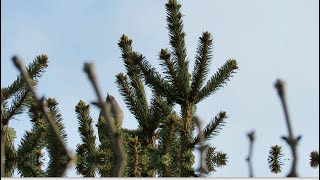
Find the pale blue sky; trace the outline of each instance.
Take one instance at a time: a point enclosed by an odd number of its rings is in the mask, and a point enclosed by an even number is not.
[[[295,135],[302,134],[303,137],[298,148],[299,154],[299,174],[304,177],[318,177],[319,169],[312,169],[309,165],[309,152],[319,149],[319,2],[314,0],[214,0],[190,1],[181,0],[187,47],[191,70],[193,69],[195,53],[199,36],[204,31],[212,32],[214,41],[213,60],[209,75],[213,74],[229,57],[238,60],[240,69],[225,87],[199,104],[197,114],[206,123],[222,110],[226,111],[229,117],[226,125],[218,136],[208,143],[229,154],[228,165],[211,175],[221,177],[248,177],[248,167],[245,159],[248,152],[248,140],[245,134],[254,128],[256,132],[256,140],[253,157],[254,173],[256,177],[284,177],[288,172],[292,161],[286,161],[282,173],[277,175],[270,173],[267,162],[268,152],[271,146],[277,144],[283,146],[286,159],[291,157],[288,145],[279,137],[287,134],[283,112],[274,85],[276,79],[281,78],[286,82],[289,110]],[[68,137],[68,147],[73,150],[80,141],[76,116],[74,108],[80,99],[88,103],[96,99],[93,90],[83,71],[83,64],[88,61],[94,63],[102,92],[114,95],[125,111],[124,128],[137,128],[137,122],[126,107],[115,83],[115,75],[120,72],[124,72],[121,56],[117,43],[123,33],[133,39],[133,48],[141,53],[161,72],[157,57],[160,49],[169,47],[165,16],[164,0],[154,1],[142,0],[138,1],[120,0],[116,1],[58,0],[36,1],[2,0],[1,8],[1,86],[8,86],[18,74],[11,61],[11,57],[15,54],[19,55],[27,65],[39,54],[47,54],[49,58],[49,67],[39,83],[38,94],[57,98]],[[19,116],[9,124],[16,129],[19,142],[24,131],[31,128],[31,124],[27,116]],[[99,111],[93,107],[91,113],[96,123]],[[67,176],[74,177],[76,172],[71,169]]]

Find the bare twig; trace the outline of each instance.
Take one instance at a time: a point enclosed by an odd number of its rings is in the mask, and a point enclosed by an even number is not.
[[[71,152],[67,148],[59,132],[60,132],[57,125],[49,114],[46,110],[47,109],[47,105],[45,102],[44,97],[40,98],[37,95],[35,90],[34,89],[34,83],[30,77],[23,64],[22,60],[21,60],[16,56],[15,55],[12,59],[15,65],[21,73],[22,76],[26,83],[29,90],[32,94],[36,101],[37,105],[40,109],[44,115],[47,121],[53,130],[56,137],[59,142],[62,146],[63,150],[63,153],[67,156],[68,160],[68,162],[61,176],[65,176],[64,175],[68,166],[70,166],[72,161],[76,159],[75,158]]]
[[[98,105],[102,112],[107,124],[106,124],[110,132],[111,137],[110,137],[112,145],[113,152],[115,153],[117,157],[117,161],[112,172],[112,176],[115,177],[120,177],[124,175],[125,165],[125,161],[126,161],[124,148],[120,138],[120,136],[112,120],[111,114],[106,112],[109,110],[110,112],[110,107],[106,107],[106,103],[104,102],[99,89],[95,74],[93,68],[93,64],[87,63],[85,63],[84,68],[84,70],[87,74],[89,79],[93,86],[98,99]]]
[[[252,158],[253,150],[253,145],[255,138],[255,133],[253,130],[247,134],[248,137],[250,142],[249,147],[249,153],[246,159],[247,163],[248,161],[249,169],[249,177],[254,177],[253,172],[253,168],[251,158]]]
[[[290,173],[286,176],[289,177],[298,177],[298,174],[296,168],[298,159],[297,154],[297,147],[298,143],[301,138],[301,136],[299,136],[296,138],[294,137],[292,128],[288,112],[287,103],[286,105],[285,90],[284,83],[282,80],[278,79],[275,84],[275,88],[276,88],[282,104],[285,116],[288,132],[288,137],[284,137],[283,135],[282,139],[284,139],[290,147],[292,152],[293,160]]]
[[[200,177],[204,177],[205,174],[207,174],[206,167],[205,169],[204,163],[204,159],[205,153],[204,153],[207,147],[207,145],[205,145],[205,140],[203,132],[201,123],[200,119],[196,116],[194,116],[194,122],[195,122],[197,126],[199,131],[200,143],[200,147],[198,148],[200,152],[200,168],[199,166]]]

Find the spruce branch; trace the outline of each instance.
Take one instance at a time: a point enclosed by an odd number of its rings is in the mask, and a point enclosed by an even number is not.
[[[35,58],[33,62],[28,65],[28,67],[26,67],[26,70],[30,76],[30,78],[34,81],[35,85],[37,83],[37,79],[41,77],[48,65],[48,57],[45,55],[40,55]],[[4,99],[8,99],[13,96],[14,96],[18,93],[23,90],[27,91],[27,88],[23,80],[23,78],[21,75],[16,77],[16,79],[10,86],[3,88],[3,93]]]
[[[160,53],[159,54],[160,65],[164,68],[164,72],[166,75],[165,77],[168,79],[170,79],[171,84],[177,88],[178,90],[177,83],[179,83],[176,70],[176,66],[172,60],[171,61],[171,56],[167,49],[161,49]]]
[[[80,174],[84,176],[85,177],[95,177],[95,173],[96,167],[100,159],[99,153],[97,152],[92,152],[88,153],[89,149],[87,148],[85,144],[77,144],[76,149],[77,161],[76,166],[77,174]]]
[[[180,11],[181,7],[181,3],[180,5],[176,0],[169,0],[167,4],[166,2],[167,22],[168,24],[167,29],[169,30],[169,34],[170,44],[172,47],[173,58],[174,60],[177,64],[179,69],[183,69],[184,64],[185,65],[187,53],[186,54],[185,39],[184,41],[186,33],[183,31],[183,27],[182,16],[183,16]]]
[[[165,155],[165,154],[169,153],[170,148],[174,142],[176,137],[176,133],[178,128],[178,124],[179,118],[177,114],[170,114],[168,118],[160,127],[161,129],[159,133],[159,146],[161,154]]]
[[[135,88],[131,86],[128,82],[128,78],[123,73],[119,73],[116,77],[117,78],[116,82],[118,86],[120,93],[124,98],[126,104],[129,109],[133,115],[134,115],[138,122],[140,127],[141,127],[143,132],[144,132],[143,136],[140,136],[140,138],[145,139],[144,137],[149,135],[151,133],[145,133],[151,131],[149,122],[150,116],[149,107],[146,107],[140,102],[145,100],[145,96],[146,95],[139,94],[141,95],[136,95],[138,94],[133,92],[135,92]],[[140,97],[143,96],[144,96],[144,97]]]
[[[179,176],[179,169],[176,169],[179,162],[180,156],[178,150],[179,152],[180,145],[178,141],[178,138],[179,118],[177,114],[173,113],[173,114],[169,115],[166,121],[165,121],[160,125],[160,129],[158,133],[159,141],[158,149],[159,153],[159,176],[162,177],[174,177]]]
[[[142,172],[141,161],[141,145],[138,139],[138,137],[134,137],[136,138],[132,138],[129,142],[128,160],[129,163],[127,163],[131,165],[130,166],[128,166],[129,173],[128,171],[129,176],[134,177],[138,177],[140,176]]]
[[[1,131],[3,140],[2,144],[4,149],[4,151],[1,151],[4,153],[2,159],[4,162],[4,172],[3,177],[11,177],[12,175],[17,162],[17,156],[15,148],[13,143],[15,138],[16,138],[16,134],[15,130],[7,125],[3,125],[2,123],[2,127]]]
[[[25,155],[29,154],[31,154],[36,150],[41,149],[44,144],[45,131],[43,129],[37,128],[35,125],[30,133],[28,130],[22,137],[20,145],[18,145],[17,154],[19,157],[28,157]],[[23,159],[25,158],[21,158]]]
[[[4,173],[4,177],[12,177],[14,170],[15,166],[16,168],[17,160],[18,158],[15,150],[13,146],[13,141],[10,141],[10,143],[7,142],[9,142],[8,140],[5,144],[5,151],[4,149],[5,155],[5,163],[4,168],[5,166]],[[7,135],[6,133],[5,136]]]
[[[126,67],[127,71],[127,74],[129,78],[129,81],[128,81],[131,87],[132,87],[133,93],[135,95],[137,104],[139,104],[138,109],[139,107],[140,111],[141,118],[146,119],[148,116],[148,101],[147,101],[143,83],[142,83],[140,75],[140,71],[137,65],[135,64],[134,63],[135,60],[133,59],[137,59],[140,58],[140,55],[136,53],[132,52],[128,52],[132,54],[126,59],[124,59],[124,63]]]
[[[134,104],[135,102],[135,108],[136,110],[134,114],[138,115],[138,119],[140,119],[140,121],[145,122],[149,115],[149,107],[144,88],[144,86],[141,79],[140,71],[135,61],[141,57],[140,53],[134,52],[132,50],[132,40],[130,40],[127,36],[123,35],[120,40],[118,44],[122,52],[122,58],[127,72],[126,72],[128,76],[125,76],[122,74],[117,75],[117,79],[118,87],[123,90],[126,88],[126,89],[130,88],[131,89],[134,96],[135,97],[130,99],[132,100],[126,102],[132,102],[126,105],[131,106],[133,102]],[[119,87],[122,85],[126,85],[126,87]],[[123,83],[118,82],[120,81],[121,79]],[[128,78],[129,80],[126,79]]]
[[[4,94],[4,89],[5,88],[1,87],[1,117],[2,121],[7,115],[5,115],[9,113],[7,111],[8,107],[8,99],[5,99]]]
[[[83,143],[88,152],[88,153],[93,154],[95,151],[96,145],[95,143],[96,139],[92,125],[93,120],[92,119],[90,115],[90,106],[85,103],[84,101],[80,100],[75,108],[75,111],[77,115],[78,123],[79,121],[78,131],[80,132],[80,136]]]
[[[44,145],[45,130],[38,128],[35,124],[31,132],[27,131],[23,136],[20,144],[17,150],[17,155],[19,158],[17,165],[17,169],[21,172],[21,176],[26,177],[43,177],[45,173],[41,170],[41,166],[44,164],[42,161],[43,154],[42,154],[41,150]]]
[[[9,86],[1,89],[2,96],[2,100],[5,101],[14,96],[14,98],[11,103],[11,107],[3,113],[3,123],[6,124],[8,123],[10,119],[14,118],[15,115],[22,113],[25,108],[30,100],[32,95],[31,94],[28,90],[27,86],[22,79],[23,78],[20,74],[15,81]],[[42,56],[37,56],[35,60],[26,67],[26,69],[29,74],[30,75],[35,87],[38,81],[38,78],[40,78],[45,70],[47,66],[48,61],[48,57],[45,55],[40,55]]]
[[[46,121],[43,116],[41,110],[37,107],[37,103],[33,98],[29,105],[28,114],[29,117],[31,122],[34,123],[35,126],[45,131],[45,121]]]
[[[148,119],[149,115],[149,106],[144,89],[144,87],[138,74],[135,74],[133,77],[133,78],[130,83],[134,90],[135,95],[137,104],[138,105],[137,107],[139,111],[140,117],[144,121]]]
[[[46,122],[43,118],[41,110],[36,106],[36,102],[33,100],[29,105],[28,114],[33,124],[31,131],[27,131],[22,138],[19,146],[18,144],[17,154],[18,158],[17,169],[21,174],[21,176],[26,177],[44,177],[48,175],[40,168],[44,166],[43,158],[43,154],[41,150],[46,146],[46,141],[45,143],[47,128]]]
[[[112,155],[113,153],[112,148],[110,151],[110,147],[112,147],[111,141],[110,139],[111,135],[111,131],[110,131],[106,121],[103,117],[104,116],[99,116],[98,121],[96,125],[96,126],[98,130],[98,135],[100,143],[99,148],[102,150],[109,150]]]
[[[288,133],[288,136],[286,137],[282,137],[287,143],[291,149],[293,161],[292,164],[291,169],[287,177],[298,177],[297,168],[298,157],[297,152],[297,146],[301,137],[302,136],[294,137],[294,136],[289,115],[286,101],[286,97],[284,83],[282,80],[278,79],[275,84],[275,88],[276,88],[280,99],[282,104],[283,109],[285,116]]]
[[[11,105],[11,106],[4,115],[3,121],[2,121],[4,125],[7,125],[10,119],[13,119],[14,117],[15,116],[22,113],[25,107],[27,106],[28,102],[27,103],[28,99],[30,101],[31,94],[27,91],[25,90],[19,91],[21,92],[16,93],[15,97],[12,102]]]
[[[253,129],[251,132],[247,133],[247,136],[249,140],[249,153],[246,159],[247,163],[248,161],[249,171],[249,177],[254,177],[253,172],[253,168],[251,159],[253,154],[253,145],[255,138],[255,132]]]
[[[106,107],[106,105],[104,102],[102,97],[98,86],[97,81],[93,68],[93,64],[85,63],[84,68],[84,70],[87,74],[89,79],[93,86],[93,87],[98,99],[98,105],[101,110],[105,120],[106,120],[106,124],[108,128],[109,132],[111,136],[110,137],[113,151],[116,155],[117,156],[117,160],[114,168],[112,172],[112,176],[117,177],[123,176],[124,175],[126,156],[125,158],[125,153],[123,145],[121,141],[120,136],[115,126],[111,121],[112,117],[108,116],[108,115],[107,111],[110,110],[110,107]]]
[[[40,148],[36,149],[31,153],[27,154],[23,154],[22,156],[17,155],[21,158],[21,157],[25,158],[22,160],[20,159],[18,163],[17,164],[17,170],[21,175],[21,177],[46,177],[46,172],[42,170],[41,169],[41,165],[42,167],[44,163],[40,160],[43,160],[43,154]],[[25,157],[29,156],[28,157],[28,158]]]
[[[217,148],[208,146],[205,151],[204,156],[205,154],[205,166],[208,173],[210,172],[214,172],[216,171],[215,167],[221,168],[227,164],[228,160],[227,154],[221,151],[216,151],[216,149]]]
[[[143,73],[146,84],[150,86],[155,93],[156,94],[163,96],[161,97],[166,97],[172,99],[172,101],[181,104],[183,103],[183,100],[178,96],[176,91],[169,82],[162,77],[156,70],[155,68],[151,66],[147,60],[141,56],[136,62]]]
[[[194,68],[192,75],[192,80],[190,96],[191,100],[195,100],[196,97],[193,97],[198,94],[203,84],[208,73],[211,57],[212,59],[212,38],[210,33],[208,32],[204,32],[203,35],[199,39],[196,57],[196,60]]]
[[[217,171],[215,169],[215,165],[213,159],[214,161],[214,157],[216,153],[215,150],[217,148],[213,147],[209,147],[211,146],[207,147],[204,154],[205,154],[205,163],[206,171],[209,172],[213,172]]]
[[[71,152],[67,149],[61,136],[57,125],[49,114],[46,110],[47,109],[47,105],[45,102],[44,98],[39,98],[34,89],[34,83],[30,77],[29,77],[28,73],[25,69],[22,61],[16,56],[15,55],[12,59],[15,65],[20,72],[24,80],[27,85],[29,90],[32,94],[37,103],[37,105],[41,110],[53,131],[54,131],[54,135],[58,141],[62,146],[63,150],[63,152],[68,158],[69,165],[71,161],[75,159],[74,158]],[[64,172],[60,175],[63,176]],[[65,170],[67,169],[66,167]]]
[[[312,151],[310,154],[310,166],[313,168],[317,168],[319,165],[319,155],[318,151]]]
[[[172,115],[172,105],[170,104],[164,99],[159,96],[153,95],[155,96],[151,99],[150,114],[149,118],[147,122],[147,128],[148,128],[150,133],[148,138],[151,140],[152,136],[156,130],[163,121],[168,118],[171,113]]]
[[[272,146],[269,152],[268,159],[269,168],[273,174],[274,173],[277,174],[281,172],[283,163],[281,160],[282,156],[283,158],[282,148],[281,146],[275,145],[276,146]]]
[[[142,132],[142,136],[138,136],[144,141],[143,145],[152,144],[154,145],[155,141],[155,131],[158,126],[161,119],[161,111],[154,111],[156,109],[153,98],[151,106],[149,106],[146,97],[143,84],[141,80],[142,74],[136,62],[141,58],[140,54],[132,51],[132,41],[127,36],[123,35],[120,40],[118,44],[122,52],[122,58],[124,62],[127,71],[125,76],[123,73],[119,73],[116,77],[117,77],[117,82],[121,95],[124,96],[126,103],[130,110],[135,116],[139,123]]]
[[[50,159],[47,170],[48,176],[64,176],[66,169],[71,165],[71,161],[69,160],[67,155],[64,152],[64,147],[62,147],[66,144],[67,140],[67,135],[63,124],[63,120],[60,112],[58,108],[58,102],[54,99],[49,97],[46,101],[48,106],[47,110],[50,115],[56,124],[60,135],[61,135],[64,144],[61,144],[55,135],[54,136],[55,132],[52,127],[51,129],[49,124],[47,124],[46,143],[47,145],[48,155]]]
[[[137,107],[138,107],[138,104],[133,93],[134,91],[134,90],[129,84],[127,76],[122,73],[120,73],[116,75],[116,82],[118,86],[120,93],[124,98],[126,104],[130,111],[134,114],[136,119],[139,121],[143,118],[140,113],[141,113]],[[139,123],[140,125],[140,122]]]
[[[213,93],[214,93],[224,85],[229,79],[235,71],[236,70],[238,69],[237,63],[235,60],[231,59],[228,59],[225,64],[221,67],[218,70],[211,78],[206,84],[200,91],[197,98],[196,97],[195,103],[198,103]]]
[[[208,124],[207,125],[204,130],[202,130],[203,135],[204,133],[204,137],[207,141],[216,136],[220,133],[221,128],[225,125],[225,120],[227,117],[226,112],[221,112]],[[192,147],[196,145],[200,142],[200,134],[195,137],[191,146]]]
[[[122,35],[120,39],[118,44],[122,51],[122,58],[125,59],[129,59],[134,62],[133,63],[133,64],[138,66],[144,76],[146,83],[147,84],[156,92],[154,93],[161,95],[165,97],[174,97],[175,92],[176,92],[170,83],[165,80],[156,70],[156,69],[151,66],[142,55],[132,51],[132,40],[127,37],[126,35]],[[127,64],[126,61],[125,64]]]
[[[183,16],[180,11],[181,7],[181,3],[180,5],[176,0],[171,0],[164,6],[166,6],[167,18],[167,28],[169,31],[169,36],[170,44],[172,48],[172,52],[171,53],[173,56],[173,64],[176,65],[175,68],[177,71],[178,84],[177,85],[179,88],[180,96],[182,97],[188,95],[190,86],[189,84],[189,80],[190,78],[188,70],[189,62],[187,59],[187,55],[185,43],[185,33],[183,30],[183,25],[182,16]]]
[[[214,161],[217,167],[221,168],[222,167],[226,165],[228,157],[227,158],[227,154],[220,151],[219,153],[218,151],[214,157]]]

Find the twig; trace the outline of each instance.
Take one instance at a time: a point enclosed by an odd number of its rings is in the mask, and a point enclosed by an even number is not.
[[[107,114],[107,110],[106,103],[105,104],[101,95],[93,68],[93,64],[89,63],[85,63],[84,68],[84,70],[87,74],[89,79],[93,86],[98,99],[98,105],[102,112],[107,124],[106,124],[110,131],[110,137],[112,145],[113,152],[116,154],[118,162],[117,161],[112,172],[112,176],[115,177],[120,177],[124,175],[125,165],[125,161],[126,161],[125,157],[125,153],[124,149],[123,144],[121,141],[120,136],[114,124],[111,120],[112,118],[108,112]]]
[[[200,173],[200,177],[204,177],[205,174],[207,174],[206,167],[205,169],[204,162],[204,155],[205,155],[204,153],[207,147],[207,145],[205,145],[205,140],[203,132],[201,123],[200,119],[196,116],[194,116],[194,122],[195,122],[197,126],[199,131],[200,143],[200,147],[198,148],[200,152],[200,167],[199,169]]]
[[[298,143],[301,138],[301,136],[299,136],[296,138],[294,137],[293,132],[291,125],[286,102],[285,94],[285,90],[284,83],[282,80],[278,79],[275,84],[275,88],[276,88],[282,104],[285,116],[288,132],[288,137],[283,136],[282,139],[284,139],[290,147],[292,152],[293,160],[290,173],[286,176],[289,177],[298,177],[298,174],[296,170],[297,163],[298,159],[297,154],[297,147]]]
[[[253,150],[253,145],[255,138],[255,132],[254,130],[250,132],[247,135],[249,139],[250,142],[249,147],[249,153],[246,159],[247,163],[248,161],[249,169],[249,177],[254,177],[253,172],[253,168],[251,158],[252,158]]]
[[[40,109],[44,115],[47,121],[53,130],[56,137],[59,142],[62,146],[63,150],[63,153],[67,156],[68,160],[68,162],[61,176],[64,176],[65,172],[67,168],[70,164],[75,158],[72,154],[67,148],[59,132],[60,132],[57,125],[49,114],[46,110],[47,109],[47,105],[45,102],[44,97],[40,98],[37,95],[35,90],[34,89],[34,83],[30,77],[23,64],[22,60],[21,60],[16,56],[15,55],[12,59],[15,65],[21,73],[22,76],[25,81],[30,92],[31,92],[37,103],[37,105]]]

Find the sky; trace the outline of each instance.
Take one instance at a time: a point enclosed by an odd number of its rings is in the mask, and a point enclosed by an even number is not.
[[[299,158],[298,172],[301,177],[318,177],[319,168],[314,169],[309,166],[309,155],[312,150],[319,150],[319,10],[319,0],[211,0],[193,1],[181,0],[186,43],[191,72],[193,68],[198,39],[204,31],[209,31],[213,37],[213,58],[208,76],[210,77],[230,58],[236,59],[239,65],[239,69],[224,87],[197,105],[197,114],[205,125],[221,111],[227,111],[228,119],[220,134],[207,143],[228,154],[228,163],[209,177],[248,177],[248,165],[245,159],[248,153],[249,141],[245,134],[252,130],[256,130],[256,139],[253,152],[253,169],[255,177],[284,177],[289,172],[292,160],[285,160],[282,172],[276,175],[271,173],[268,167],[267,158],[270,147],[277,144],[283,147],[284,158],[292,159],[289,147],[280,137],[288,134],[283,112],[274,84],[278,78],[285,80],[288,106],[294,134],[302,136],[298,149]],[[152,1],[144,0],[137,1],[121,0],[114,1],[82,0],[48,0],[44,1],[34,0],[25,1],[17,0],[1,0],[1,86],[5,87],[11,84],[19,73],[10,60],[13,55],[19,55],[27,66],[37,55],[46,54],[49,58],[49,65],[38,85],[38,94],[47,97],[54,97],[59,103],[59,107],[68,137],[67,147],[73,151],[80,142],[75,106],[81,100],[90,103],[96,99],[93,89],[83,69],[84,62],[94,63],[101,91],[105,94],[109,93],[115,97],[125,113],[123,127],[133,129],[137,128],[137,122],[126,106],[115,83],[115,75],[125,71],[117,44],[122,34],[128,35],[133,41],[133,48],[144,55],[147,59],[158,71],[162,71],[157,56],[161,48],[169,48],[168,32],[166,26],[165,0]],[[26,113],[17,117],[8,124],[17,131],[16,148],[25,130],[31,130],[31,123]],[[96,124],[99,110],[92,106],[91,114]],[[72,167],[67,173],[67,177],[79,177]],[[147,90],[148,98],[152,96]],[[197,162],[194,167],[199,167]]]

